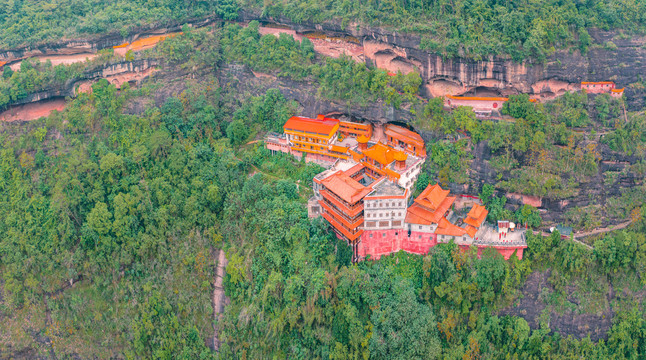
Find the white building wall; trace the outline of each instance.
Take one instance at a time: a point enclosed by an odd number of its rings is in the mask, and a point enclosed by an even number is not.
[[[420,158],[414,165],[410,167],[404,172],[400,173],[400,177],[398,181],[398,185],[410,191],[410,190],[415,183],[421,171],[422,165],[424,164],[425,158]]]
[[[388,199],[378,199],[372,200],[368,199],[364,199],[364,229],[368,230],[397,228],[403,228],[404,222],[406,215],[407,199],[398,198]],[[374,226],[369,225],[374,222]]]

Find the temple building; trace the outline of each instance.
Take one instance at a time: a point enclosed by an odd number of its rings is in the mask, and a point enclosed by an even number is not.
[[[418,157],[426,157],[426,147],[424,142],[420,135],[403,127],[391,124],[387,124],[384,131],[387,141],[387,145],[391,146],[397,149],[401,149],[409,153]]]
[[[625,88],[620,88],[622,89],[611,89],[610,92],[610,96],[614,98],[619,98],[623,97],[624,92]]]
[[[452,211],[456,198],[436,184],[428,186],[413,202],[407,209],[405,218],[402,224],[397,216],[400,212],[395,199],[408,193],[402,188],[398,192],[391,188],[387,191],[388,196],[384,197],[384,191],[379,192],[379,187],[375,187],[374,192],[368,195],[367,200],[372,196],[378,197],[384,203],[391,206],[393,210],[380,204],[372,209],[378,214],[368,216],[369,208],[366,204],[366,220],[375,218],[375,222],[366,223],[359,243],[357,247],[359,259],[367,258],[378,259],[382,256],[402,250],[410,253],[425,254],[435,245],[452,241],[462,249],[466,250],[473,246],[477,248],[478,257],[484,248],[490,247],[495,249],[507,260],[515,253],[518,258],[522,259],[523,249],[527,247],[523,231],[510,231],[510,221],[499,222],[499,226],[495,229],[485,223],[488,212],[484,206],[474,203],[469,212],[462,218]]]
[[[367,175],[376,180],[382,177],[385,177],[397,183],[404,188],[410,189],[415,182],[418,176],[425,159],[424,157],[418,157],[406,153],[401,150],[397,150],[380,142],[370,144],[368,139],[362,136],[357,139],[358,144],[357,148],[350,149],[349,152],[353,160],[364,165],[367,169]]]
[[[436,184],[430,185],[409,205],[412,190],[425,160],[426,152],[424,142],[419,134],[402,127],[391,124],[386,125],[382,136],[373,134],[372,125],[340,121],[320,115],[315,119],[294,116],[284,124],[284,135],[269,134],[265,140],[265,145],[270,151],[287,153],[324,165],[327,169],[313,177],[314,196],[308,200],[308,213],[310,217],[322,216],[330,225],[339,239],[345,240],[353,248],[353,262],[366,258],[377,259],[384,255],[403,250],[410,253],[425,254],[435,245],[452,241],[464,250],[476,246],[480,255],[483,248],[493,247],[507,259],[515,253],[520,260],[525,246],[524,231],[513,231],[513,223],[499,222],[495,229],[485,223],[488,212],[473,196],[456,202],[458,198]],[[468,205],[472,209],[464,216],[457,215]],[[382,141],[372,140],[373,136]]]
[[[509,99],[505,97],[461,97],[449,95],[445,97],[445,106],[451,108],[455,108],[459,106],[463,106],[472,107],[477,116],[483,117],[490,116],[495,112],[500,112],[504,103]]]
[[[611,81],[603,81],[599,82],[581,82],[581,90],[585,90],[589,93],[593,93],[597,94],[602,93],[610,93],[612,89],[615,89],[615,83]]]
[[[350,136],[356,138],[360,136],[364,136],[368,138],[372,138],[372,125],[368,124],[346,121],[340,121],[339,126],[339,132],[344,136]]]

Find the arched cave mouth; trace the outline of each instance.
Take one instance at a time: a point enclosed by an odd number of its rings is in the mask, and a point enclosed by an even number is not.
[[[391,68],[392,67],[397,68],[398,73],[400,70],[403,74],[407,74],[411,72],[418,72],[419,74],[419,70],[415,64],[409,59],[400,56],[396,56],[395,58],[390,61]]]
[[[276,22],[262,21],[260,22],[260,26],[268,28],[281,29],[287,30],[291,30],[291,27],[287,25],[275,23]]]
[[[462,95],[463,96],[468,96],[491,97],[498,97],[503,96],[503,95],[498,88],[488,87],[483,86],[479,86],[470,90]]]
[[[305,37],[326,40],[334,40],[350,42],[358,44],[361,44],[361,41],[357,38],[347,33],[337,32],[326,32],[315,30],[305,30],[303,31],[296,31],[301,35]]]
[[[390,121],[385,124],[390,124],[402,127],[417,133],[419,133],[413,126],[407,123],[399,121]]]
[[[354,116],[350,114],[340,111],[334,111],[322,114],[326,117],[336,119],[343,121],[347,121],[359,123],[369,123],[370,121],[366,119]]]

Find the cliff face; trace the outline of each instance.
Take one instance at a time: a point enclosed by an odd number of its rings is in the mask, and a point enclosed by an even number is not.
[[[438,55],[419,49],[421,37],[413,34],[403,34],[384,28],[363,27],[353,23],[344,28],[340,23],[330,22],[319,24],[304,22],[298,24],[284,18],[266,18],[256,13],[242,11],[239,19],[243,24],[255,19],[264,24],[275,24],[281,26],[268,29],[265,33],[285,32],[299,39],[305,34],[316,34],[312,39],[316,51],[331,56],[338,56],[344,52],[356,60],[394,72],[419,72],[423,80],[422,95],[428,97],[463,94],[488,96],[526,93],[537,99],[549,99],[569,91],[580,90],[580,81],[615,81],[619,88],[626,87],[625,95],[629,109],[640,109],[644,104],[644,90],[637,90],[628,86],[641,80],[641,75],[646,73],[646,37],[624,37],[614,32],[600,31],[590,31],[596,44],[584,55],[577,50],[556,51],[545,63],[537,64],[529,60],[519,63],[504,57],[493,56],[481,61],[464,58],[445,59]],[[85,40],[68,40],[36,46],[0,51],[0,60],[10,64],[26,58],[56,55],[91,54],[99,50],[153,35],[157,35],[180,30],[180,23],[163,27],[145,27],[124,38],[119,34],[110,34]],[[215,24],[217,20],[206,18],[190,22],[189,26],[198,27]]]
[[[144,59],[131,62],[122,62],[109,64],[102,68],[94,69],[84,73],[81,77],[70,80],[61,86],[30,94],[26,97],[19,100],[10,105],[13,106],[39,102],[52,99],[68,97],[75,97],[80,92],[89,91],[92,84],[100,79],[104,78],[119,88],[124,82],[139,82],[151,74],[154,70],[157,64],[155,61],[147,60]]]
[[[131,42],[144,37],[157,35],[180,31],[183,24],[176,23],[165,26],[158,26],[154,25],[144,26],[132,31],[132,33],[124,37],[118,33],[112,33],[95,36],[90,36],[83,39],[72,39],[10,49],[0,49],[0,62],[5,62],[9,64],[28,58],[61,55],[89,54],[98,52],[100,50],[123,44],[126,42]],[[191,21],[185,24],[189,26],[198,27],[206,26],[213,23],[213,19],[208,18]]]
[[[420,37],[416,35],[404,34],[381,28],[361,27],[354,23],[344,28],[339,23],[329,22],[320,24],[304,23],[297,24],[283,18],[264,18],[254,13],[242,13],[242,20],[246,22],[253,20],[287,26],[289,31],[301,34],[316,32],[328,35],[328,47],[314,43],[316,51],[336,53],[342,46],[340,39],[347,38],[358,39],[364,54],[356,54],[349,42],[347,54],[355,58],[363,58],[366,63],[394,72],[400,71],[404,73],[415,71],[419,72],[424,82],[422,92],[426,97],[448,95],[475,94],[487,96],[526,93],[537,99],[549,99],[569,91],[579,90],[581,81],[615,81],[618,88],[626,87],[625,95],[629,109],[640,109],[643,105],[644,90],[636,90],[627,86],[641,80],[640,75],[646,74],[646,37],[625,38],[614,32],[591,30],[591,35],[597,45],[591,46],[586,55],[577,50],[563,50],[555,52],[545,63],[537,64],[529,60],[518,63],[504,57],[493,56],[481,61],[464,58],[445,59],[438,55],[419,49]]]

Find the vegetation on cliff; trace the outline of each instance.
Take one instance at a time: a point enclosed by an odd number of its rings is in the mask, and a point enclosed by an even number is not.
[[[592,0],[574,3],[550,0],[512,1],[486,0],[432,1],[420,0],[412,1],[388,0],[351,2],[298,0],[280,1],[236,0],[200,1],[161,0],[153,2],[141,0],[97,0],[91,1],[75,0],[53,5],[49,2],[30,0],[6,2],[0,6],[0,50],[50,40],[80,37],[114,31],[126,36],[134,29],[151,24],[162,25],[215,15],[226,20],[237,20],[240,9],[256,11],[265,17],[286,18],[296,23],[338,21],[345,27],[366,26],[385,26],[401,31],[422,34],[421,48],[451,57],[460,56],[483,58],[493,54],[508,55],[518,62],[530,58],[540,62],[559,48],[575,47],[585,53],[593,41],[587,30],[591,28],[612,29],[634,32],[644,32],[646,4],[638,0],[613,1],[607,0]]]
[[[166,41],[156,50],[170,58],[167,70],[188,69],[191,75],[181,79],[183,91],[134,115],[123,108],[137,101],[152,104],[151,94],[170,84],[154,79],[140,90],[118,90],[104,80],[94,84],[92,94],[80,94],[64,111],[27,124],[3,124],[0,144],[0,358],[4,353],[89,358],[331,358],[561,359],[580,358],[638,359],[646,356],[646,324],[643,299],[646,280],[646,210],[638,200],[630,212],[635,221],[631,227],[596,240],[593,251],[574,241],[562,240],[557,232],[548,238],[530,235],[525,260],[504,261],[495,251],[485,251],[479,260],[474,250],[462,252],[453,243],[438,245],[426,256],[396,254],[350,266],[351,249],[332,234],[322,221],[308,219],[305,204],[311,194],[312,176],[322,169],[283,155],[272,156],[260,144],[248,142],[260,134],[278,128],[298,107],[274,89],[258,97],[244,94],[212,77],[222,61],[247,63],[257,70],[317,84],[322,98],[360,101],[359,96],[388,100],[388,94],[370,84],[393,88],[402,99],[417,92],[405,88],[403,75],[383,80],[377,70],[356,68],[345,59],[272,62],[272,53],[294,56],[308,50],[292,40],[247,34],[234,25],[212,35],[204,31],[191,32]],[[438,111],[436,102],[430,102],[419,121],[453,136],[469,134],[474,141],[487,142],[503,165],[528,159],[531,167],[535,151],[570,142],[570,125],[586,123],[579,97],[563,99],[570,104],[549,112],[517,96],[504,111],[518,119],[510,124],[475,121],[471,112],[460,110],[450,114]],[[459,181],[469,140],[428,144],[431,156],[422,181]],[[222,247],[228,254],[225,289],[231,300],[220,323],[220,355],[211,352],[212,328],[213,253]],[[551,321],[551,316],[573,309],[585,315],[600,313],[612,315],[612,325],[597,342],[581,330],[569,337]],[[535,273],[550,271],[552,275],[537,296],[548,306],[535,317],[510,315],[522,299],[526,281]],[[487,185],[480,194],[495,216],[506,217],[504,201]],[[536,210],[525,206],[513,216],[537,225]],[[251,60],[258,48],[269,53]],[[365,84],[347,75],[357,72]],[[334,84],[345,91],[325,89]]]

